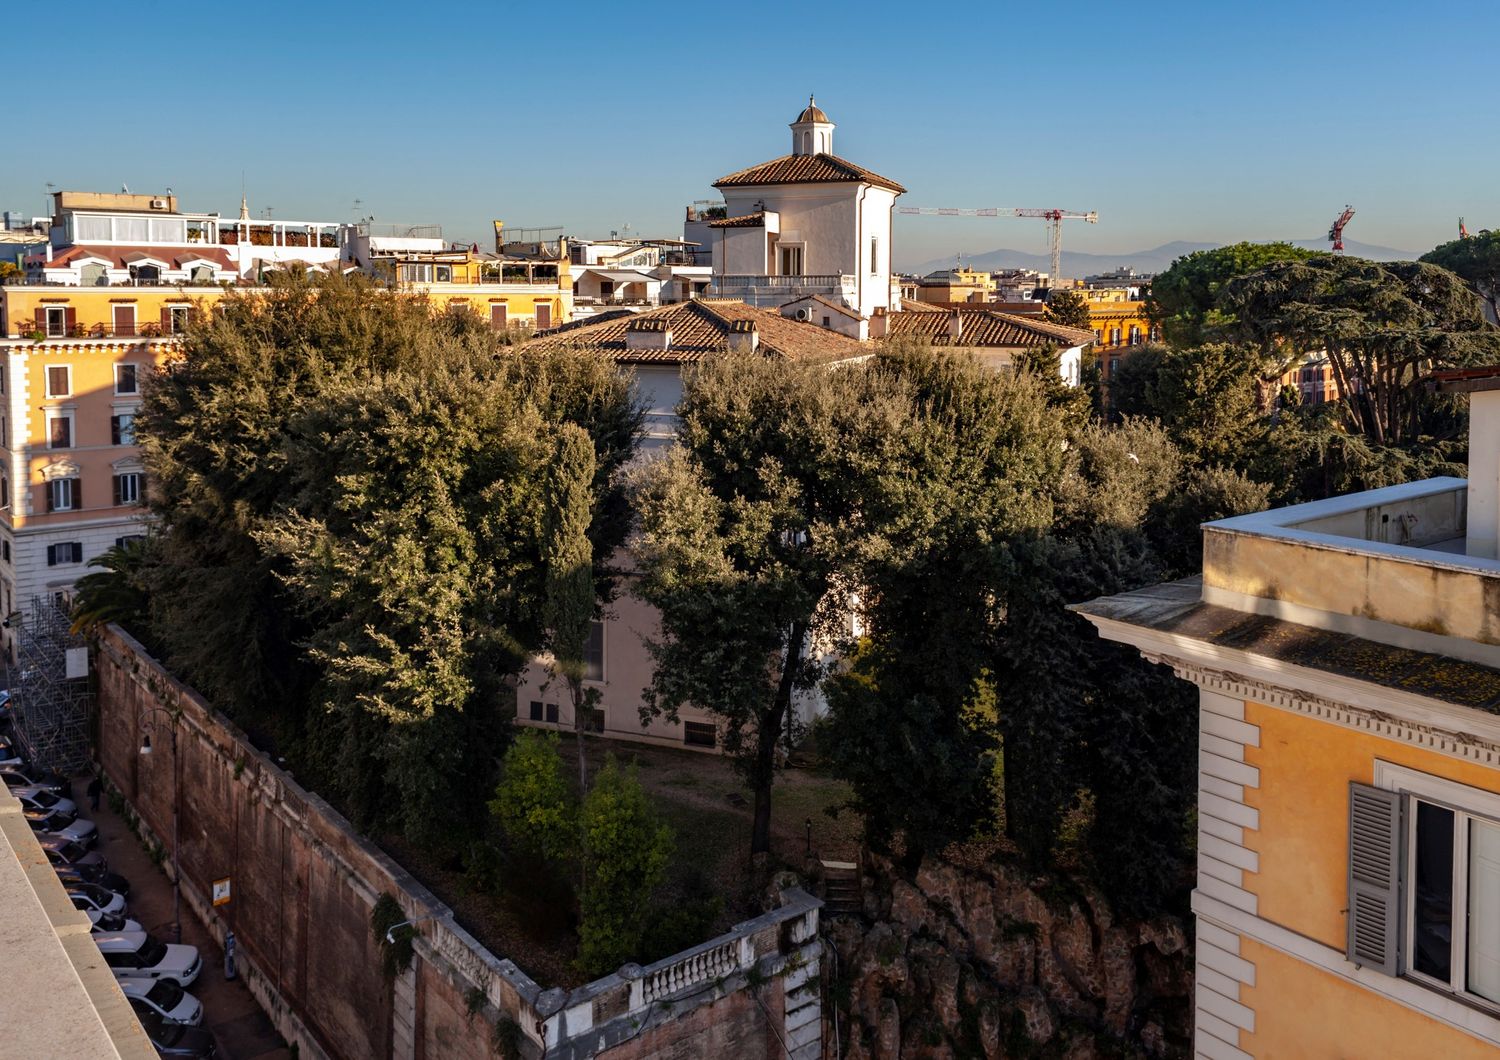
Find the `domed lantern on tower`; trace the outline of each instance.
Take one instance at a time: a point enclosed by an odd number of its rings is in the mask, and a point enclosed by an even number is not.
[[[810,94],[808,105],[790,127],[793,132],[793,155],[832,154],[832,136],[835,125],[821,109],[816,106],[814,98]]]

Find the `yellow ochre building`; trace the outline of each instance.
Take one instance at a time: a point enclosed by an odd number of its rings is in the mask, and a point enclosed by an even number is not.
[[[1500,560],[1500,367],[1439,374],[1443,389],[1472,395],[1469,477],[1431,479],[1209,523],[1205,527],[1202,577],[1092,601],[1076,608],[1107,638],[1125,642],[1199,687],[1198,838],[1195,1055],[1210,1058],[1493,1058],[1500,1049]]]

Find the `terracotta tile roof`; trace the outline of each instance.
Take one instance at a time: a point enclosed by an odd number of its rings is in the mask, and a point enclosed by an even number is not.
[[[762,227],[765,221],[764,211],[758,211],[750,214],[716,220],[709,223],[708,227],[715,228]]]
[[[831,154],[821,153],[810,155],[789,155],[727,175],[714,183],[715,188],[785,184],[862,182],[885,188],[900,194],[907,190],[898,183]]]
[[[139,262],[154,262],[180,268],[188,261],[207,261],[224,271],[236,271],[226,251],[216,246],[204,246],[131,248],[75,245],[56,253],[51,261],[43,261],[40,255],[29,256],[28,262],[42,268],[67,268],[82,259],[106,260],[113,268],[123,268]]]
[[[727,348],[729,334],[754,329],[759,335],[758,350],[770,356],[792,359],[831,360],[866,356],[872,351],[865,343],[816,325],[784,318],[778,312],[756,308],[735,300],[703,299],[664,306],[640,314],[626,313],[611,319],[569,324],[532,339],[530,344],[541,348],[573,347],[606,352],[622,363],[690,363]],[[626,332],[659,328],[670,329],[673,338],[668,349],[629,349]]]
[[[1091,332],[1024,317],[1020,317],[984,309],[945,309],[904,301],[905,311],[889,315],[889,336],[923,339],[937,346],[1030,348],[1050,344],[1077,346],[1093,342],[1096,336]],[[955,312],[959,314],[962,325],[960,338],[953,340],[949,333],[950,321]]]

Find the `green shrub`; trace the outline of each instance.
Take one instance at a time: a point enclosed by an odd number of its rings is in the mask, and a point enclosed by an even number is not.
[[[635,775],[635,768],[623,771],[611,755],[596,778],[582,806],[582,842],[587,874],[580,902],[580,966],[586,974],[595,975],[610,971],[639,953],[645,920],[643,915],[653,892],[663,880],[675,844],[670,828],[662,824]]]
[[[489,807],[510,843],[521,853],[546,860],[564,857],[575,849],[575,807],[563,771],[556,733],[527,729],[519,734],[503,758],[501,778]]]

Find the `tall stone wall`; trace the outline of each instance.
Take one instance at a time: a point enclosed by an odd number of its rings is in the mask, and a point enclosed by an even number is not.
[[[819,980],[818,900],[794,888],[784,891],[780,907],[699,946],[645,968],[633,966],[569,992],[543,989],[509,960],[499,959],[453,921],[451,910],[352,827],[321,798],[303,789],[124,632],[111,626],[101,633],[95,657],[99,713],[98,754],[105,773],[138,814],[143,830],[164,846],[171,871],[175,789],[180,817],[176,831],[183,898],[218,935],[234,930],[242,976],[288,1041],[310,1057],[484,1060],[494,1056],[553,1057],[708,1055],[729,1042],[744,1057],[792,1055],[793,1060],[813,1060],[821,1054],[822,1007]],[[405,974],[388,980],[369,922],[374,904],[382,893],[392,894],[410,918],[420,918],[413,965]],[[231,902],[216,908],[210,903],[214,880],[231,880]],[[152,754],[140,755],[142,735],[152,733]]]

